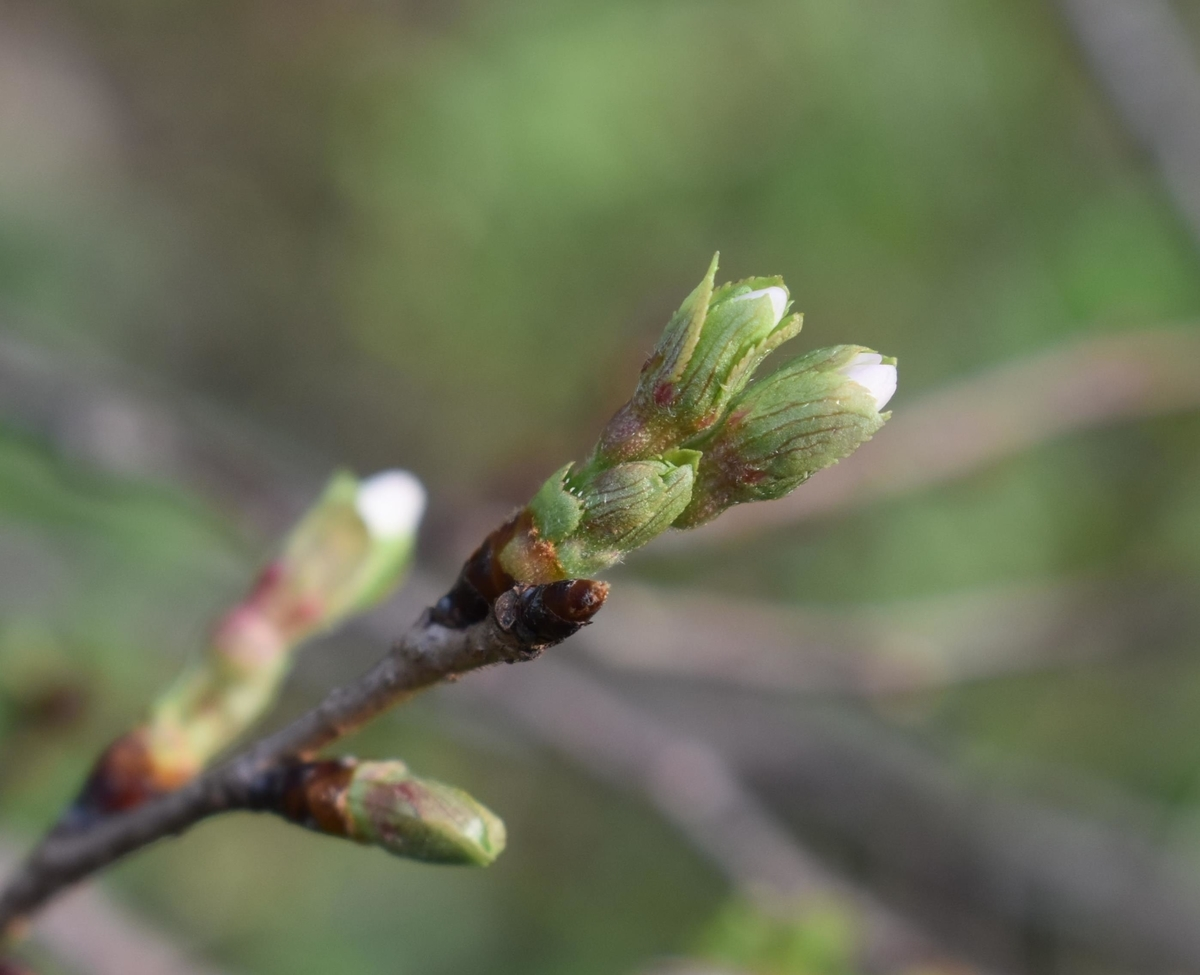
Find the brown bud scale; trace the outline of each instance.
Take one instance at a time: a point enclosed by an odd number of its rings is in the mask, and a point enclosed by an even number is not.
[[[358,762],[348,759],[292,763],[266,777],[257,790],[252,804],[256,808],[268,809],[288,820],[311,830],[341,837],[352,837],[352,828],[345,809],[346,792]]]
[[[430,611],[432,622],[454,629],[464,629],[485,619],[491,606],[500,595],[513,587],[517,581],[500,565],[499,554],[521,528],[532,528],[532,518],[524,509],[492,532],[465,562],[453,587]]]
[[[106,816],[130,810],[172,791],[185,783],[192,776],[188,769],[161,767],[150,748],[147,732],[144,727],[131,731],[114,741],[99,757],[74,803],[64,816],[59,829],[70,830],[84,827]]]
[[[517,586],[501,595],[495,604],[496,619],[501,629],[511,633],[523,644],[535,650],[543,649],[563,641],[589,623],[605,602],[609,589],[608,583],[593,580],[578,579],[533,586]]]

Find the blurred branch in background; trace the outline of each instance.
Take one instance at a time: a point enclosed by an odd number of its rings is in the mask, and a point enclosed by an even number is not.
[[[1173,201],[1196,243],[1200,246],[1200,72],[1187,28],[1169,0],[1059,0],[1059,6],[1075,39],[1110,98],[1124,126],[1152,158]]]
[[[192,959],[171,940],[114,902],[94,886],[85,886],[68,893],[37,919],[33,932],[35,940],[45,946],[56,959],[80,975],[221,975],[220,970]],[[0,872],[7,874],[18,862],[17,845],[0,837]]]
[[[728,513],[721,521],[690,534],[673,536],[660,547],[677,549],[754,534],[885,497],[911,492],[963,476],[1070,432],[1126,420],[1193,409],[1200,406],[1200,377],[1191,365],[1200,358],[1200,331],[1189,325],[1082,339],[960,381],[903,406],[871,447],[813,478],[803,489],[769,506],[743,506]]]
[[[1096,829],[983,794],[957,777],[942,761],[895,741],[895,734],[877,725],[846,732],[822,714],[810,713],[800,727],[777,724],[769,734],[754,723],[766,716],[757,697],[736,736],[727,727],[731,710],[723,703],[703,710],[727,719],[680,732],[673,725],[687,728],[688,714],[653,720],[668,746],[682,742],[705,762],[727,750],[739,776],[748,770],[772,805],[789,813],[806,836],[816,823],[853,862],[866,856],[885,867],[905,903],[920,904],[926,898],[956,909],[948,916],[970,919],[949,934],[967,941],[979,927],[990,932],[1010,959],[1031,936],[1112,951],[1134,962],[1167,957],[1187,969],[1200,968],[1200,908],[1189,890],[1161,868],[1161,858],[1117,831]],[[942,393],[907,411],[953,417],[986,403],[1012,422],[1047,386],[1008,385],[1016,377],[1054,376],[1050,389],[1107,389],[1096,377],[1111,376],[1118,349],[1131,350],[1133,363],[1160,365],[1157,384],[1114,387],[1120,395],[1037,427],[1042,438],[1085,424],[1184,408],[1198,399],[1195,379],[1186,369],[1198,337],[1184,330],[1162,330],[1137,336],[1080,343],[1070,349],[1004,368],[1003,382],[994,375],[957,386],[957,397]],[[917,425],[935,442],[924,445],[909,431],[910,446],[926,455],[949,454],[938,470],[940,477],[954,476],[1035,442],[1004,429],[981,454],[957,438],[942,445],[936,425]],[[752,796],[744,806],[736,794],[732,810],[766,826],[752,850],[773,849],[781,834]],[[211,449],[220,453],[219,438],[202,450],[187,448],[189,428],[174,424],[182,470],[203,462]],[[817,883],[808,855],[794,851],[782,859],[794,884]],[[593,762],[610,769],[629,759],[617,724],[612,755],[593,749]],[[608,708],[611,692],[601,688],[592,716],[628,718],[626,711]],[[502,702],[504,674],[491,674],[479,690]],[[420,598],[433,584],[419,575],[400,603]],[[940,803],[965,818],[940,829]],[[807,491],[851,468],[853,460],[815,480]],[[1110,924],[1114,905],[1130,908],[1119,927]],[[657,714],[671,715],[671,698],[654,706]],[[713,860],[728,864],[733,853],[713,850]],[[390,635],[390,608],[378,618]],[[694,824],[687,833],[696,842],[705,833]],[[170,424],[169,410],[156,406],[154,413]],[[662,809],[667,801],[650,791],[649,800]],[[866,483],[881,483],[892,476],[875,473]],[[965,459],[953,456],[951,444],[966,449]],[[263,484],[269,496],[269,477],[246,479]],[[871,495],[849,492],[846,503]],[[1159,930],[1172,919],[1177,922],[1166,934]],[[313,477],[291,482],[316,486]],[[827,497],[823,511],[841,500]],[[720,752],[704,741],[712,734]],[[910,487],[931,482],[913,477]],[[883,449],[893,431],[874,446]],[[570,665],[555,660],[559,673]],[[896,452],[883,452],[897,464]]]
[[[799,846],[791,833],[741,780],[724,756],[704,739],[679,733],[569,664],[547,658],[529,681],[511,681],[503,671],[494,670],[463,686],[469,695],[499,708],[507,720],[532,733],[542,743],[616,789],[639,793],[729,880],[731,886],[754,899],[786,903],[798,911],[837,899],[851,906],[865,932],[864,960],[870,971],[897,971],[919,962],[928,963],[940,954],[931,941],[864,891],[834,875]]]
[[[880,891],[951,944],[972,943],[1023,969],[1039,969],[1053,957],[1103,958],[1125,970],[1200,971],[1200,889],[1184,861],[1150,844],[1151,822],[1125,804],[1113,804],[1110,822],[1091,821],[1015,798],[960,773],[935,752],[863,715],[804,708],[722,688],[681,694],[678,690],[626,684],[623,689],[686,734],[701,735],[716,745],[750,785],[804,835],[879,884]]]
[[[19,430],[38,436],[66,456],[95,469],[165,484],[187,485],[257,532],[281,535],[321,487],[320,460],[302,452],[300,448],[257,432],[250,424],[226,414],[210,403],[187,402],[180,392],[149,388],[143,374],[134,379],[129,370],[93,349],[87,349],[88,368],[74,368],[69,357],[14,339],[0,327],[0,415]]]
[[[996,676],[1077,666],[1170,641],[1155,639],[1200,630],[1200,592],[1185,582],[1127,578],[1078,580],[922,599],[885,607],[823,610],[695,592],[663,593],[624,580],[612,596],[604,625],[581,634],[576,643],[598,662],[633,673],[720,681],[767,691],[869,698],[924,691]]]

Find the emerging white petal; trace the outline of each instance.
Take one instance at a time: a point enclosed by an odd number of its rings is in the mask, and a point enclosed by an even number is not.
[[[858,354],[839,370],[847,378],[865,387],[875,399],[877,410],[882,410],[896,392],[898,375],[896,365],[882,363],[882,356],[877,353],[869,352]]]
[[[783,287],[774,286],[762,289],[737,296],[731,301],[753,300],[765,296],[769,297],[772,307],[775,326],[779,323],[785,313],[789,299],[787,291]]]
[[[364,479],[360,484],[356,500],[356,508],[372,536],[378,539],[389,539],[414,533],[423,515],[426,503],[426,492],[420,481],[411,473],[399,469],[385,471]]]

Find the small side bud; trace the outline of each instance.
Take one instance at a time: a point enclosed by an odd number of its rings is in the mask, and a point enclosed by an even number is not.
[[[896,390],[896,361],[857,346],[840,346],[811,352],[750,387],[736,399],[727,418],[705,443],[691,503],[674,525],[687,529],[707,522],[735,503],[781,498],[816,472],[849,455],[878,431],[890,414],[879,412]]]
[[[293,764],[267,773],[259,782],[251,798],[250,807],[269,811],[308,829],[379,847],[394,855],[433,863],[487,866],[504,850],[506,836],[503,821],[461,789],[414,775],[402,761],[361,762],[348,758]]]
[[[278,556],[266,566],[247,595],[217,625],[209,646],[154,704],[149,721],[119,739],[102,755],[67,818],[71,822],[133,808],[188,781],[269,708],[289,667],[293,649],[307,637],[373,605],[396,586],[408,568],[425,502],[425,490],[411,473],[391,469],[361,481],[346,472],[335,474],[323,493],[288,536]]]
[[[721,419],[733,398],[745,387],[755,369],[771,351],[800,332],[801,316],[785,317],[791,298],[779,277],[754,278],[714,288],[717,259],[715,255],[707,275],[675,314],[642,371],[634,396],[607,424],[596,450],[596,462],[601,465],[652,458],[705,432]]]
[[[252,808],[269,810],[305,828],[378,847],[396,856],[433,863],[467,864],[485,867],[504,851],[504,824],[493,812],[460,789],[412,774],[403,762],[361,762],[350,757],[332,761],[300,762],[269,773],[259,782],[250,804]]]
[[[493,813],[463,790],[432,780],[413,775],[402,761],[360,763],[352,776],[346,794],[346,811],[352,839],[379,847],[394,855],[433,863],[487,866],[499,856],[507,843],[504,823]]]
[[[605,602],[609,589],[608,583],[585,579],[573,579],[533,586],[517,585],[495,600],[494,612],[498,626],[532,651],[539,651],[562,642],[589,623]]]

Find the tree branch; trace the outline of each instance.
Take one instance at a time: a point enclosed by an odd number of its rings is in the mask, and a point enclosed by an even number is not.
[[[99,887],[84,885],[61,898],[38,918],[32,935],[54,958],[78,975],[226,975],[223,971],[193,956],[192,952],[176,945],[168,934],[154,927],[105,895]],[[0,835],[0,866],[5,872],[17,863],[17,849],[10,837]]]
[[[330,692],[317,706],[229,762],[167,796],[127,813],[106,819],[83,831],[51,834],[14,875],[0,897],[0,930],[8,929],[15,922],[34,911],[64,887],[163,837],[178,834],[206,817],[228,810],[253,807],[255,788],[264,773],[282,760],[312,755],[394,705],[435,684],[490,664],[534,659],[549,643],[533,644],[521,638],[502,599],[483,621],[458,630],[434,623],[427,611],[383,659],[354,681]]]

